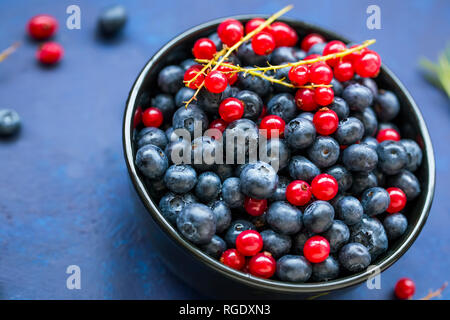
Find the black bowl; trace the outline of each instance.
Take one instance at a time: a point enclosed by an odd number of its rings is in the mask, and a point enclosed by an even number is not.
[[[142,202],[153,219],[151,223],[153,242],[172,271],[195,288],[208,296],[227,298],[294,298],[312,296],[325,292],[336,292],[361,283],[369,278],[375,272],[368,270],[326,282],[297,284],[258,278],[229,268],[204,253],[180,236],[177,230],[165,220],[151,196],[144,182],[145,178],[139,173],[134,164],[135,150],[133,144],[133,117],[138,104],[137,100],[141,93],[156,88],[156,76],[163,67],[168,64],[181,62],[189,51],[196,39],[212,34],[223,19],[218,19],[192,28],[176,37],[159,50],[147,63],[138,76],[132,88],[127,101],[123,123],[123,142],[125,158],[131,180]],[[435,183],[435,163],[432,144],[426,125],[418,107],[406,89],[391,71],[384,64],[376,81],[381,88],[388,88],[396,93],[401,103],[402,110],[399,116],[403,136],[411,138],[422,143],[424,153],[423,162],[416,174],[421,183],[422,189],[420,196],[410,203],[407,208],[409,223],[408,231],[401,238],[391,245],[388,251],[372,264],[381,272],[388,268],[404,254],[416,239],[425,223],[432,203]],[[348,43],[349,41],[343,37],[327,30],[295,20],[279,18],[297,30],[300,37],[312,32],[320,33],[328,39],[337,39]],[[257,16],[246,15],[232,18],[245,22]]]

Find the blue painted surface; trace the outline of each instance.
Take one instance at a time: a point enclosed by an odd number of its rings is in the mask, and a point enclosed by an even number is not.
[[[382,274],[382,290],[368,290],[364,285],[344,297],[350,299],[387,299],[392,297],[392,288],[399,277],[412,277],[417,283],[417,297],[424,296],[430,288],[436,288],[450,278],[450,215],[450,158],[448,149],[450,112],[449,100],[423,80],[416,67],[418,58],[423,55],[433,59],[449,39],[450,21],[450,3],[446,1],[309,1],[213,1],[204,0],[176,1],[126,1],[130,19],[123,36],[110,44],[97,40],[94,33],[97,14],[112,1],[46,1],[2,0],[0,4],[0,47],[5,47],[20,39],[23,44],[17,52],[0,65],[0,107],[15,108],[23,117],[23,130],[17,140],[0,142],[0,299],[180,299],[201,297],[168,272],[152,248],[146,228],[150,218],[141,207],[136,208],[132,199],[121,147],[121,120],[127,94],[138,72],[153,53],[175,35],[197,24],[223,16],[251,13],[271,14],[290,2],[297,5],[288,16],[317,24],[334,30],[356,41],[372,38],[379,40],[375,47],[389,67],[399,76],[418,103],[428,124],[436,152],[437,170],[436,196],[429,220],[413,247],[392,267]],[[25,36],[24,27],[29,17],[39,13],[49,13],[57,17],[62,27],[55,38],[67,49],[64,61],[55,68],[42,68],[35,62],[34,55],[37,45]],[[71,4],[79,4],[82,14],[82,30],[65,29],[66,7]],[[366,9],[369,4],[377,4],[381,7],[382,29],[371,31],[365,27]],[[73,264],[80,265],[82,274],[82,290],[66,290],[66,267]],[[450,299],[450,289],[442,297]]]

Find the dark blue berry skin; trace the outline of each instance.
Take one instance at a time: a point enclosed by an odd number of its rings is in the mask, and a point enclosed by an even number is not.
[[[167,192],[161,199],[159,203],[159,207],[163,216],[172,224],[174,225],[176,224],[176,220],[179,214],[183,209],[187,205],[196,202],[196,198],[190,193],[182,195],[178,195],[171,192]]]
[[[233,86],[231,88],[231,97],[236,97],[241,90],[237,87]]]
[[[337,180],[338,184],[338,189],[340,193],[342,193],[346,191],[351,187],[353,180],[352,174],[343,166],[341,165],[335,165],[327,169],[326,173],[331,175]]]
[[[363,144],[353,144],[345,149],[343,152],[343,156],[342,161],[346,168],[351,171],[365,172],[369,172],[376,168],[378,160],[377,152],[368,146]]]
[[[401,189],[406,195],[408,201],[412,200],[420,194],[421,190],[420,184],[417,178],[414,174],[407,170],[402,170],[399,174],[389,177],[387,182],[389,186],[393,187],[397,187]]]
[[[234,168],[232,165],[224,164],[215,164],[213,168],[213,171],[220,177],[221,181],[224,181],[234,175]]]
[[[177,91],[183,87],[183,83],[184,71],[181,67],[173,65],[169,65],[161,70],[158,76],[158,85],[163,92],[171,94],[175,94]]]
[[[277,259],[282,256],[286,254],[290,251],[292,243],[290,236],[280,234],[270,229],[260,232],[263,240],[263,250],[270,252],[275,259]]]
[[[215,202],[209,204],[209,206],[213,212],[215,220],[216,226],[216,233],[221,233],[225,231],[230,225],[232,217],[232,214],[230,209],[224,201],[220,200],[216,201],[213,201]]]
[[[350,242],[356,242],[360,243],[365,246],[368,250],[371,256],[373,261],[381,254],[387,250],[388,245],[388,241],[386,233],[383,226],[379,220],[375,218],[371,218],[366,215],[365,214],[360,222],[350,227],[351,235]]]
[[[362,271],[367,268],[370,264],[371,260],[371,256],[369,253],[367,248],[363,245],[359,243],[348,243],[340,250],[339,255],[339,261],[342,266],[349,271],[354,273]]]
[[[168,191],[165,185],[163,180],[159,178],[155,179],[151,179],[145,178],[145,183],[147,187],[147,189],[150,194],[154,199],[158,199],[164,194]]]
[[[7,109],[3,109],[1,110],[0,111],[0,136],[11,136],[17,133],[20,129],[21,125],[21,121],[20,117],[16,111]]]
[[[296,255],[285,255],[277,261],[276,275],[280,280],[285,281],[291,282],[300,283],[308,281],[311,276],[312,272],[312,267],[310,263],[302,256]]]
[[[344,196],[339,199],[336,203],[334,207],[337,218],[341,220],[346,224],[350,226],[360,222],[364,213],[363,207],[358,199],[352,196]]]
[[[378,120],[375,113],[372,108],[371,109],[370,107],[361,112],[355,112],[354,111],[353,116],[357,118],[363,123],[364,127],[364,135],[367,136],[373,136],[377,133],[378,129]]]
[[[267,225],[266,218],[266,213],[261,214],[263,215],[251,217],[250,221],[255,225],[256,229],[260,231],[265,229],[266,225]]]
[[[158,109],[163,113],[163,117],[165,122],[169,122],[175,110],[175,105],[173,97],[171,95],[162,93],[155,96],[151,101],[151,106],[152,106]]]
[[[235,248],[235,242],[238,235],[242,232],[248,230],[254,230],[256,229],[254,225],[250,222],[246,220],[236,220],[231,223],[225,234],[224,239],[226,242],[229,248]]]
[[[385,229],[388,239],[391,241],[395,240],[401,237],[405,232],[408,226],[408,222],[406,217],[403,214],[399,213],[393,213],[395,214],[391,214],[387,215],[383,222],[383,225]]]
[[[207,116],[197,105],[190,104],[188,108],[186,108],[183,106],[178,109],[174,114],[172,120],[172,126],[174,130],[179,129],[185,129],[194,137],[194,130],[196,125],[201,128],[202,132],[208,128],[209,121]]]
[[[312,179],[320,173],[319,168],[313,163],[306,158],[302,156],[293,156],[289,164],[289,173],[291,177],[295,180],[302,180],[311,183]]]
[[[288,81],[288,75],[291,68],[292,67],[287,67],[279,69],[277,71],[273,73],[269,72],[267,74],[275,78],[275,79]],[[295,89],[280,84],[274,83],[273,86],[273,90],[278,93],[286,93],[295,94]]]
[[[301,232],[297,234],[293,237],[292,246],[291,252],[294,254],[298,254],[303,255],[303,251],[304,245],[308,239],[315,235],[315,234],[304,228],[303,228]]]
[[[244,106],[244,113],[243,118],[247,118],[253,120],[253,121],[257,120],[261,113],[263,108],[263,102],[259,95],[252,91],[246,90],[242,90],[237,93],[235,97],[236,98],[243,102]]]
[[[187,60],[183,60],[180,64],[180,67],[185,71],[186,71],[191,67],[197,64],[199,64],[193,59],[185,59]]]
[[[390,175],[394,175],[399,173],[406,166],[408,159],[406,151],[402,144],[396,141],[387,140],[380,143],[377,148],[378,160],[378,168],[384,173]]]
[[[216,50],[219,51],[221,50],[223,45],[217,32],[215,32],[211,34],[207,37],[215,44],[216,47]]]
[[[330,247],[330,253],[334,253],[338,252],[341,247],[348,242],[350,236],[350,232],[348,226],[343,222],[339,220],[333,220],[331,227],[322,235],[329,241]]]
[[[375,98],[374,109],[380,121],[387,122],[393,120],[398,114],[400,110],[400,104],[398,100],[396,95],[392,92],[387,90],[379,90],[378,94]]]
[[[166,147],[164,151],[168,159],[170,164],[185,164],[190,162],[191,158],[191,145],[187,140],[183,139],[179,139],[169,143]]]
[[[190,100],[194,94],[195,92],[196,91],[192,89],[187,87],[183,87],[176,93],[175,98],[175,104],[177,108],[182,107],[180,106],[185,106],[186,102]]]
[[[241,164],[249,162],[249,157],[255,157],[251,160],[256,160],[257,147],[259,138],[259,131],[257,126],[251,119],[239,119],[230,123],[224,133],[223,136],[224,153],[226,153],[226,159],[234,159],[227,150],[232,147],[235,149],[233,149],[235,164]]]
[[[328,106],[328,108],[336,113],[340,121],[344,120],[348,117],[350,112],[349,109],[347,102],[343,99],[339,97],[335,97],[333,102],[332,104]]]
[[[271,201],[286,201],[286,189],[289,184],[292,181],[288,178],[283,176],[279,176],[279,178],[277,186],[274,193],[273,194],[270,198]]]
[[[306,119],[312,122],[313,122],[313,120],[314,114],[310,112],[303,112],[299,114],[298,118],[301,118]]]
[[[242,171],[240,175],[241,191],[246,195],[253,198],[260,199],[266,199],[270,197],[276,189],[278,182],[278,176],[275,170],[270,165],[266,163],[261,161],[256,161],[258,162],[248,164]]]
[[[376,151],[378,146],[378,142],[375,138],[371,136],[367,136],[361,140],[361,143],[366,145],[370,147],[371,148]]]
[[[168,141],[168,143],[179,140],[179,136],[175,133],[173,127],[171,126],[165,130],[165,134]]]
[[[266,148],[266,152],[261,153],[259,158],[263,161],[268,163],[277,171],[281,170],[288,166],[290,157],[290,150],[286,143],[284,139],[271,138],[271,139],[267,141]],[[261,149],[261,143],[260,146]]]
[[[155,179],[163,176],[166,171],[168,167],[168,160],[165,154],[159,147],[152,145],[145,145],[137,151],[135,163],[138,168],[143,175],[150,179]]]
[[[98,25],[100,31],[103,36],[108,37],[112,37],[118,34],[122,30],[125,25],[127,21],[127,15],[125,7],[121,5],[116,5],[109,8],[102,12],[99,18]]]
[[[253,91],[262,97],[268,96],[272,91],[272,87],[270,82],[260,77],[256,77],[249,74],[245,74],[241,71],[238,75],[238,80],[237,85],[240,89]],[[247,68],[252,68],[251,65]]]
[[[422,156],[422,151],[419,146],[415,141],[408,139],[403,139],[399,141],[403,146],[405,149],[407,156],[407,163],[405,169],[406,169],[413,172],[417,170],[420,165],[421,164],[423,155]]]
[[[331,256],[330,255],[327,259],[322,262],[318,263],[314,263],[312,266],[312,275],[311,279],[317,282],[326,281],[328,281],[337,278],[339,275],[340,267],[339,269],[339,264],[337,260]]]
[[[191,146],[192,152],[192,164],[194,168],[200,171],[204,171],[211,170],[214,166],[216,161],[216,157],[222,149],[222,145],[216,140],[210,137],[205,135],[194,139]],[[218,158],[221,160],[221,157]]]
[[[221,93],[213,93],[203,88],[199,93],[197,97],[197,105],[201,108],[206,112],[210,114],[217,115],[220,104],[223,100],[232,96],[232,91],[231,86],[228,85],[225,90]]]
[[[209,243],[216,232],[215,222],[213,213],[210,208],[203,204],[193,203],[185,206],[179,214],[177,218],[177,227],[183,236],[195,244],[200,245]]]
[[[222,195],[223,199],[227,205],[231,208],[235,208],[242,207],[244,204],[245,197],[241,190],[241,183],[240,178],[232,177],[227,179],[223,182],[222,189]]]
[[[195,193],[198,199],[206,203],[215,200],[218,196],[221,190],[221,181],[218,175],[212,172],[208,171],[203,173],[198,176],[197,183],[195,187]]]
[[[378,187],[374,187],[365,190],[362,194],[361,199],[361,203],[363,207],[365,214],[372,216],[380,214],[386,211],[388,207],[390,202],[390,198],[388,192],[384,188]]]
[[[351,193],[355,195],[359,195],[361,193],[366,189],[378,186],[378,181],[377,177],[374,172],[359,172],[353,174],[353,181],[351,189]]]
[[[349,117],[340,121],[337,129],[333,137],[342,145],[348,145],[353,144],[361,140],[364,134],[364,126],[362,122],[358,119],[354,117]]]
[[[317,43],[310,47],[310,48],[307,53],[307,55],[316,54],[322,55],[323,53],[323,51],[327,43],[323,42],[324,43]]]
[[[372,171],[373,173],[376,177],[378,184],[378,186],[382,187],[386,187],[386,175],[379,170],[380,169],[376,169]]]
[[[284,201],[278,201],[274,202],[270,205],[266,214],[266,220],[269,226],[275,231],[282,234],[287,235],[291,235],[296,233],[300,231],[302,227],[302,213],[299,209]]]
[[[214,235],[209,243],[200,246],[200,249],[208,255],[216,259],[219,259],[224,251],[227,249],[227,245],[223,239],[216,235]]]
[[[291,94],[287,93],[279,93],[281,94],[274,95],[269,101],[267,105],[267,114],[276,115],[280,117],[287,123],[294,118],[297,112],[297,107],[295,103],[294,98]]]
[[[370,89],[374,97],[376,97],[378,93],[378,87],[376,83],[373,79],[369,78],[359,78],[357,81],[361,84]]]
[[[164,182],[169,190],[175,193],[181,194],[186,193],[192,190],[197,182],[197,175],[195,170],[191,166],[187,165],[171,165],[167,170],[164,175]]]
[[[373,99],[373,95],[370,89],[362,85],[357,83],[349,85],[345,88],[342,94],[343,99],[348,103],[350,109],[354,111],[362,111],[368,107],[372,106]]]
[[[295,54],[295,58],[296,56],[297,61],[302,60],[306,57],[306,52],[301,49],[298,48],[294,48]]]
[[[334,92],[335,97],[342,97],[343,92],[344,88],[341,82],[340,82],[334,78],[333,78],[330,84],[331,84]]]
[[[243,43],[239,48],[237,52],[237,56],[242,63],[242,64],[252,66],[261,66],[266,65],[268,60],[268,56],[266,55],[259,55],[255,53],[252,47],[251,42],[252,41],[248,41],[248,42]]]
[[[340,150],[338,142],[332,138],[327,136],[320,136],[315,139],[312,145],[308,148],[307,153],[309,158],[317,167],[322,168],[329,167],[335,164],[339,157]]]
[[[286,125],[284,134],[286,140],[290,147],[297,149],[303,149],[309,147],[315,140],[316,136],[316,132],[313,122],[303,117],[302,118],[303,112],[300,116],[292,120]]]
[[[286,63],[297,62],[298,60],[296,56],[296,53],[294,48],[290,47],[278,47],[273,50],[273,51],[269,56],[269,62],[273,65],[278,65]]]
[[[145,145],[151,144],[156,146],[164,150],[168,142],[165,132],[158,128],[152,127],[148,127],[143,129],[140,133],[141,137],[138,141],[137,143],[137,147],[140,148]]]
[[[334,209],[331,204],[325,201],[317,200],[312,203],[305,209],[303,217],[303,222],[306,228],[310,231],[314,233],[320,233],[325,231],[331,227],[335,214]]]

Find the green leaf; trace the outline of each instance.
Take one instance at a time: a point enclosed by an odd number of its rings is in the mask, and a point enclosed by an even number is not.
[[[419,64],[424,72],[424,77],[433,85],[446,92],[447,96],[450,97],[450,45],[448,45],[446,49],[441,53],[439,55],[437,63],[434,63],[425,58],[420,58]]]

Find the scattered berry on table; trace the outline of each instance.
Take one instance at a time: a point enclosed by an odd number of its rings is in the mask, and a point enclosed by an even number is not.
[[[37,40],[42,40],[47,39],[54,35],[58,28],[58,22],[54,17],[50,15],[43,14],[32,17],[29,21],[27,25],[27,29],[30,36]]]
[[[125,7],[120,5],[116,5],[109,8],[102,12],[99,18],[98,24],[100,31],[103,35],[107,37],[111,37],[116,35],[122,30],[125,25],[127,21],[127,13]]]
[[[21,126],[21,120],[19,115],[16,111],[8,109],[0,109],[0,136],[11,136],[15,134],[20,130]]]
[[[394,289],[396,297],[399,299],[411,299],[413,296],[415,292],[415,285],[414,281],[408,278],[401,278],[396,284]]]
[[[39,46],[39,47],[36,53],[36,56],[39,62],[46,65],[52,65],[58,63],[62,58],[64,54],[64,50],[62,46],[59,44],[55,42],[47,42]]]

